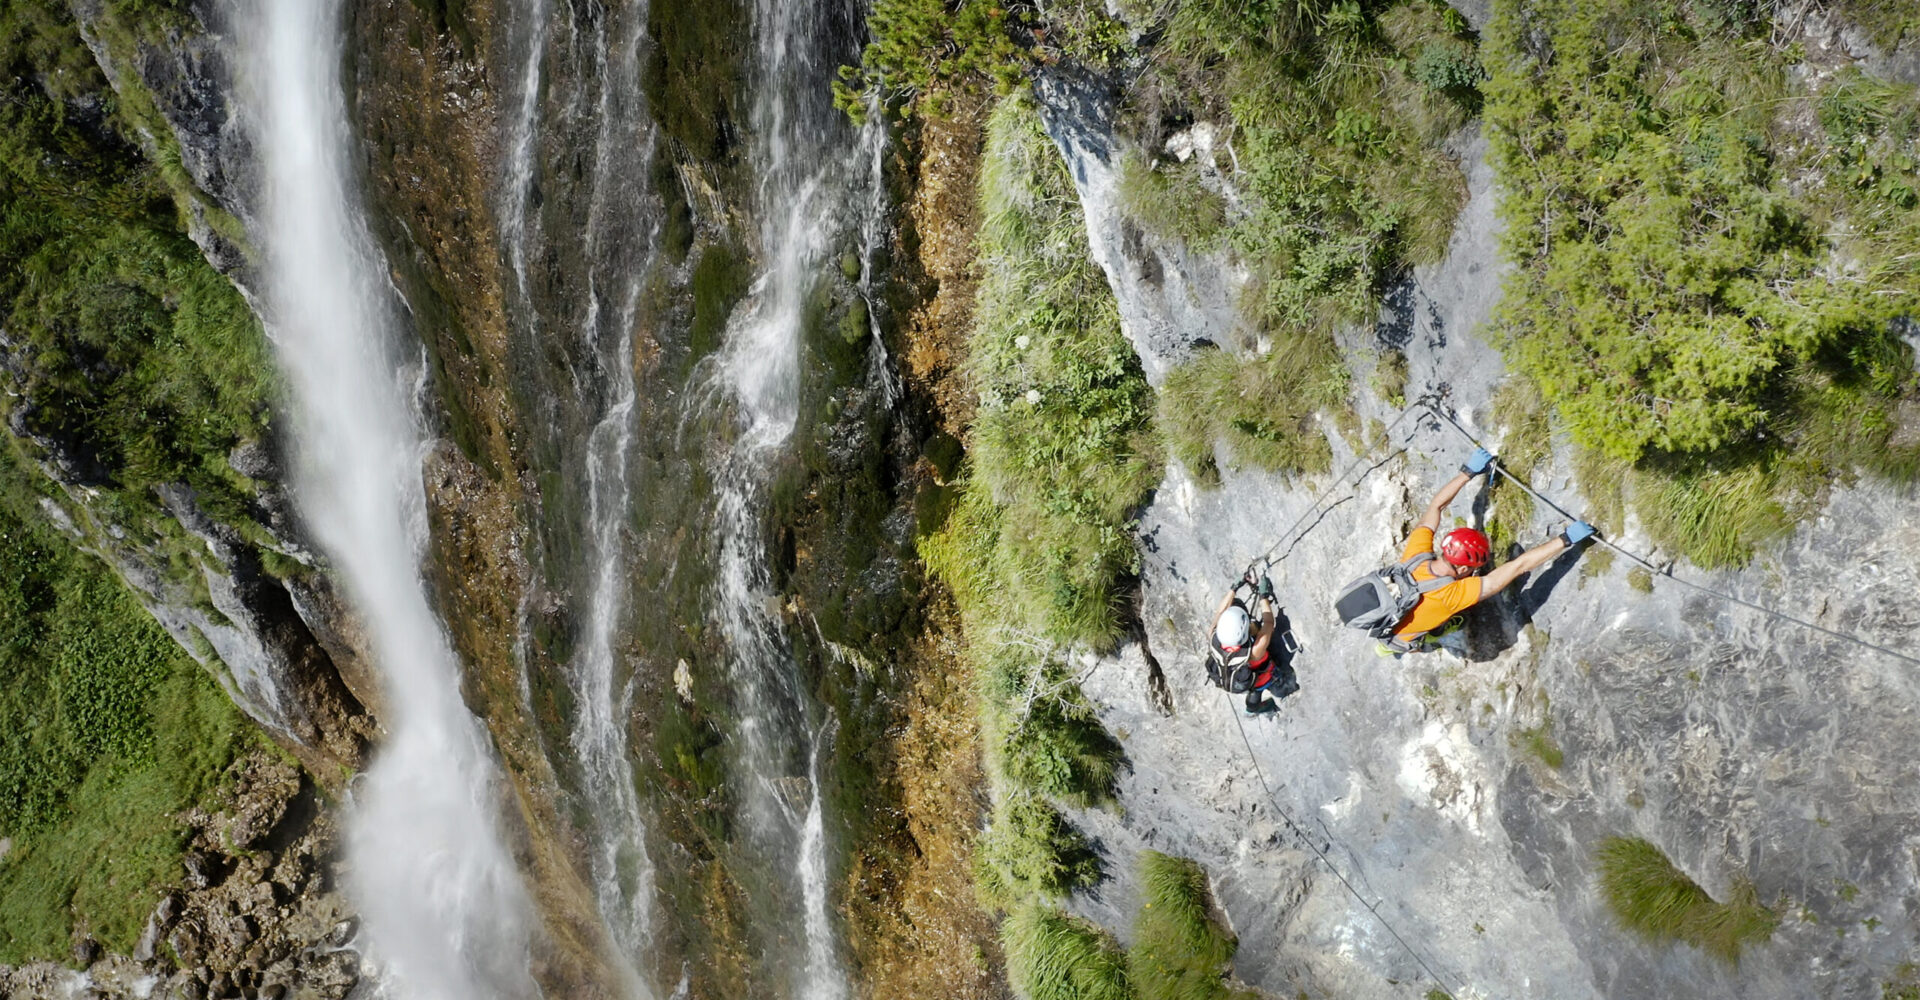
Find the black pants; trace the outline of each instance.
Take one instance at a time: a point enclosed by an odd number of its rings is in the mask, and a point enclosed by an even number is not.
[[[1265,683],[1251,688],[1245,694],[1245,706],[1250,710],[1258,708],[1266,692],[1270,693],[1273,699],[1277,701],[1297,691],[1298,687],[1297,679],[1289,663],[1283,662],[1274,662]]]

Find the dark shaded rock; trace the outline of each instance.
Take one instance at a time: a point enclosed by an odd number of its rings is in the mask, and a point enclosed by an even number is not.
[[[224,860],[205,851],[195,850],[187,853],[183,858],[186,885],[193,889],[205,889],[218,884],[224,879],[227,871],[227,865]]]
[[[89,966],[99,959],[102,953],[102,949],[99,943],[91,937],[83,937],[73,945],[72,955],[77,965],[84,967]]]
[[[198,923],[189,920],[178,924],[166,939],[180,962],[184,964],[201,962],[206,956],[206,941],[204,933]],[[206,967],[204,965],[195,970],[195,977],[203,982],[207,981]]]

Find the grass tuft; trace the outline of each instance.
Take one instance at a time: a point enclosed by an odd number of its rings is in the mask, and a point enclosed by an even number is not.
[[[1759,903],[1756,891],[1750,882],[1739,882],[1729,903],[1718,902],[1676,867],[1659,848],[1642,838],[1607,837],[1598,851],[1600,890],[1620,924],[1655,942],[1681,940],[1729,963],[1736,963],[1745,947],[1769,940],[1780,919],[1777,913]]]
[[[1206,872],[1195,862],[1149,850],[1141,856],[1140,876],[1144,899],[1135,922],[1135,942],[1127,956],[1129,978],[1140,1000],[1225,1000],[1230,994],[1226,978],[1238,942],[1216,914]]]
[[[1088,922],[1037,903],[1015,911],[1001,927],[1002,943],[1007,961],[1008,979],[1017,993],[1028,1000],[1133,1000],[1124,956],[1111,935]]]

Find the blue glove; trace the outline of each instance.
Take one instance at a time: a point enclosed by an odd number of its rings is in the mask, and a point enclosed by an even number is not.
[[[1487,471],[1494,460],[1494,455],[1483,447],[1475,450],[1464,464],[1460,467],[1460,471],[1471,476],[1479,475]]]
[[[1568,526],[1560,536],[1563,541],[1570,548],[1596,535],[1596,529],[1586,522],[1577,520]]]

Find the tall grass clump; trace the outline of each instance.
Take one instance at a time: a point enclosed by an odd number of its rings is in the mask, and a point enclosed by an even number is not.
[[[1759,902],[1752,883],[1741,881],[1729,902],[1718,902],[1676,867],[1658,847],[1641,838],[1615,837],[1605,839],[1598,851],[1599,885],[1604,899],[1622,925],[1654,942],[1683,941],[1724,961],[1736,964],[1745,946],[1768,941],[1779,922],[1779,915]]]
[[[1129,977],[1140,1000],[1227,1000],[1231,995],[1226,978],[1238,941],[1216,914],[1206,872],[1194,861],[1151,851],[1142,854],[1140,873],[1144,903],[1135,920],[1135,942],[1127,954]]]
[[[120,99],[100,74],[68,13],[57,5],[0,1],[0,70],[17,83],[0,109],[0,282],[0,329],[6,329],[6,365],[0,367],[13,426],[43,440],[60,442],[72,475],[105,492],[133,526],[162,516],[151,490],[160,483],[185,483],[203,508],[229,524],[253,518],[253,485],[227,465],[232,448],[266,435],[266,403],[276,389],[265,338],[253,314],[232,284],[211,268],[185,231],[164,164],[146,158]]]
[[[1015,991],[1027,1000],[1133,1000],[1134,994],[1128,981],[1126,959],[1112,936],[1096,926],[1046,905],[1029,905],[1015,911],[1002,925],[1002,942],[1007,961],[1008,978]]]
[[[1907,481],[1920,469],[1920,445],[1899,430],[1920,401],[1910,353],[1893,326],[1920,308],[1920,101],[1912,88],[1841,74],[1812,91],[1790,81],[1788,53],[1770,41],[1759,6],[1696,4],[1659,17],[1641,0],[1497,4],[1487,50],[1493,73],[1486,89],[1493,160],[1502,180],[1505,252],[1516,264],[1498,312],[1496,338],[1514,366],[1534,383],[1576,445],[1632,472],[1630,494],[1659,541],[1706,566],[1738,565],[1816,504],[1825,485],[1858,469]]]
[[[1349,373],[1331,336],[1297,330],[1265,357],[1247,359],[1211,349],[1170,372],[1158,396],[1158,422],[1167,451],[1204,485],[1219,483],[1222,458],[1231,466],[1244,465],[1275,472],[1320,473],[1331,467],[1331,448],[1315,414],[1323,410],[1344,405],[1349,389]]]

